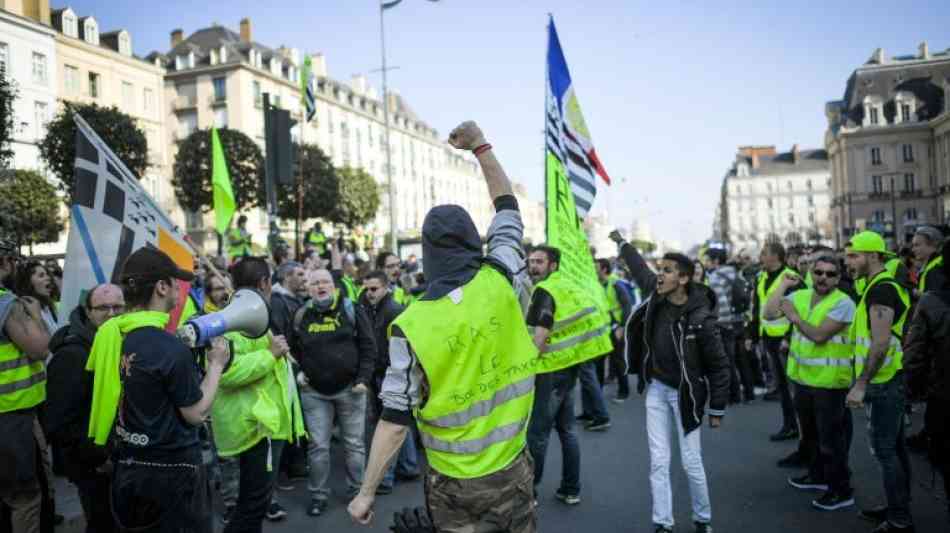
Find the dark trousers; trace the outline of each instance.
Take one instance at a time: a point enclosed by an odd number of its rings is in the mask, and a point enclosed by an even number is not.
[[[755,356],[754,350],[746,350],[744,345],[745,341],[745,336],[742,331],[742,326],[738,324],[733,325],[734,341],[734,348],[733,352],[734,358],[733,373],[733,377],[737,376],[742,389],[742,395],[744,400],[753,400],[755,397],[755,372],[753,364],[753,359]]]
[[[741,399],[741,395],[739,373],[737,368],[736,351],[736,335],[732,324],[726,323],[719,323],[718,325],[722,344],[730,365],[730,401],[737,404]]]
[[[578,495],[580,488],[580,451],[577,436],[574,430],[574,390],[577,379],[577,371],[572,368],[552,373],[540,374],[536,377],[534,405],[527,433],[528,446],[534,461],[534,483],[536,488],[540,483],[543,473],[546,453],[551,429],[556,429],[561,443],[563,458],[560,492],[571,495]]]
[[[618,388],[617,392],[618,397],[626,398],[630,394],[629,379],[627,373],[627,364],[625,360],[625,348],[623,340],[617,341],[612,334],[611,338],[613,346],[613,350],[609,356],[611,371],[617,380]]]
[[[214,529],[210,486],[207,479],[207,468],[202,464],[177,464],[160,466],[120,461],[115,464],[111,493],[112,506],[119,530],[124,532],[185,533],[212,533]],[[194,456],[200,456],[200,450]],[[194,463],[201,463],[195,458]]]
[[[607,366],[607,362],[609,355],[605,355],[595,359],[594,362],[595,363],[597,382],[602,389],[605,383],[605,377]]]
[[[267,510],[270,505],[278,469],[278,463],[285,441],[262,439],[259,443],[236,457],[240,464],[240,475],[238,499],[230,521],[224,528],[224,533],[260,533]],[[273,467],[268,471],[269,463]]]
[[[849,389],[824,389],[798,384],[796,388],[795,403],[801,431],[800,450],[810,462],[809,472],[812,479],[823,480],[829,485],[829,489],[836,491],[840,494],[850,492],[849,452],[853,436],[853,425],[851,412],[846,406],[845,400]]]
[[[780,396],[783,421],[782,429],[796,429],[798,425],[796,420],[794,404],[791,394],[789,381],[786,372],[787,356],[781,349],[782,338],[778,338],[764,337],[763,343],[771,366],[776,389]]]
[[[884,383],[868,385],[864,401],[870,412],[869,437],[873,454],[880,464],[887,502],[887,520],[902,527],[913,522],[910,513],[911,483],[911,466],[904,438],[904,426],[903,422],[905,395],[903,374],[899,371],[892,379]]]
[[[82,478],[75,481],[86,524],[86,533],[110,533],[117,530],[110,507],[111,481],[110,475],[96,472],[85,473]]]
[[[932,398],[927,403],[925,426],[930,437],[930,445],[929,456],[934,466],[942,475],[946,495],[950,495],[950,406],[946,399]],[[950,511],[950,500],[948,500],[948,511]]]

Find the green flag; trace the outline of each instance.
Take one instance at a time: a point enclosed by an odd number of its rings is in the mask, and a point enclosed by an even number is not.
[[[225,234],[236,209],[235,202],[223,149],[216,128],[212,128],[212,175],[213,197],[213,206],[215,213],[215,223],[216,229],[221,235]]]

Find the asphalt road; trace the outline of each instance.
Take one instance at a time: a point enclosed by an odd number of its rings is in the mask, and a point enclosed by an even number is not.
[[[767,437],[781,424],[779,403],[759,401],[729,408],[723,427],[713,430],[704,425],[702,437],[706,470],[711,494],[714,527],[717,532],[735,531],[833,533],[869,532],[873,525],[856,518],[857,507],[831,512],[816,511],[809,503],[818,493],[796,490],[787,484],[787,477],[800,472],[776,468],[775,461],[794,450],[795,442],[771,443]],[[573,532],[596,533],[621,532],[653,532],[648,475],[649,467],[643,398],[635,395],[623,405],[610,404],[613,425],[606,433],[579,432],[582,452],[581,504],[569,508],[553,498],[560,471],[560,446],[552,433],[538,511],[540,531],[547,533]],[[422,481],[399,484],[393,494],[377,498],[375,523],[364,529],[350,523],[343,497],[342,460],[338,449],[334,451],[334,494],[326,514],[313,519],[305,514],[309,498],[304,481],[298,481],[295,491],[278,493],[290,516],[281,523],[264,523],[266,532],[317,531],[387,531],[393,512],[405,506],[423,505]],[[939,477],[935,488],[929,488],[933,476],[930,467],[920,456],[914,456],[913,500],[912,507],[918,532],[948,532],[946,500]],[[883,503],[883,488],[876,461],[870,456],[866,435],[866,421],[863,412],[855,412],[855,437],[850,456],[857,505],[869,506]],[[676,531],[693,531],[687,484],[675,451],[672,469]],[[921,413],[914,413],[914,431],[920,428]]]

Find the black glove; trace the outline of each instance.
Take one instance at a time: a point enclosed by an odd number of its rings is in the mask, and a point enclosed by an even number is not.
[[[389,529],[395,533],[435,533],[435,529],[428,516],[427,510],[423,507],[419,507],[412,509],[406,507],[400,512],[394,513],[393,524]]]

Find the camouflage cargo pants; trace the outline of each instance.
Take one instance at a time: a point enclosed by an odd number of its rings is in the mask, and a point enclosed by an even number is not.
[[[429,468],[426,476],[425,487],[429,514],[437,533],[536,533],[537,525],[533,502],[533,462],[526,449],[505,469],[481,478],[467,479],[450,478]]]

